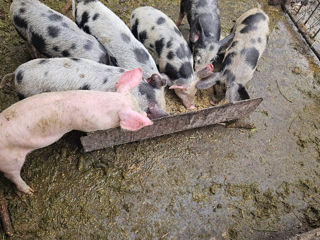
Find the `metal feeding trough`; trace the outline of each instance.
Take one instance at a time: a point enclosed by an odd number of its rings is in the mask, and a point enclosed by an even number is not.
[[[239,119],[252,113],[262,101],[262,98],[257,98],[237,102],[233,104],[225,104],[220,106],[212,107],[192,112],[181,114],[173,115],[153,120],[153,125],[144,128],[135,132],[124,131],[119,128],[115,128],[104,131],[100,131],[88,133],[88,135],[81,138],[81,142],[85,151],[87,152],[101,149],[109,147],[142,140],[188,130],[220,123]]]
[[[320,4],[320,0],[287,0],[285,6],[285,8],[291,18],[305,38],[308,43],[316,55],[320,60]]]

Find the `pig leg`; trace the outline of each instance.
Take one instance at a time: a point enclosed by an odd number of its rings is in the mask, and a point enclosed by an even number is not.
[[[66,15],[67,12],[71,9],[72,5],[72,1],[71,0],[67,0],[67,2],[63,8],[61,12],[62,14]]]
[[[180,26],[185,15],[185,11],[184,7],[186,3],[185,2],[184,0],[181,0],[180,5],[180,11],[178,20],[176,22],[176,26],[178,27]]]
[[[214,105],[218,104],[221,100],[225,98],[226,91],[226,87],[224,83],[218,82],[216,82],[218,83],[213,86],[213,94],[210,100],[210,102],[213,106]]]
[[[39,55],[37,49],[30,43],[28,43],[28,47],[29,51],[30,54],[33,59],[39,58]],[[27,31],[27,39],[32,39],[32,35],[31,31]]]
[[[28,194],[31,194],[35,191],[30,187],[29,187],[21,177],[20,174],[20,168],[19,170],[15,170],[11,172],[7,172],[3,175],[14,183],[16,184],[18,190]]]
[[[179,16],[178,20],[176,21],[176,25],[179,27],[181,24],[185,14],[184,13],[180,13]]]
[[[29,187],[21,177],[20,172],[23,165],[25,161],[26,152],[24,151],[19,150],[15,148],[16,149],[11,149],[11,151],[9,152],[4,150],[3,153],[5,153],[3,156],[0,151],[0,154],[1,169],[0,169],[4,174],[4,176],[13,182],[17,187],[17,189],[23,192],[28,194],[32,194],[34,191],[33,189]],[[14,153],[14,156],[12,156],[12,153]]]
[[[30,54],[33,59],[39,58],[39,57],[38,53],[36,49],[33,45],[29,45],[29,50]]]

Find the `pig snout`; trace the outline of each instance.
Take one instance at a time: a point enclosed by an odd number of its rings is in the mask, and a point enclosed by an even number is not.
[[[168,113],[167,113],[159,107],[159,105],[155,103],[151,103],[150,105],[149,103],[148,112],[147,116],[151,119],[154,119],[163,117],[168,116]]]
[[[195,95],[197,90],[195,86],[192,84],[191,86],[184,83],[184,79],[178,79],[177,81],[176,79],[175,85],[170,86],[169,89],[173,89],[178,97],[182,100],[183,105],[188,109],[193,109],[195,108],[194,103]]]
[[[195,90],[194,93],[189,92],[191,91],[181,89],[174,89],[175,92],[179,97],[182,100],[183,104],[187,109],[191,110],[195,109],[195,103],[194,105],[195,97]]]

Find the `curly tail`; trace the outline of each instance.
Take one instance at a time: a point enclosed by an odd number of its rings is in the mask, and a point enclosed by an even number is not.
[[[11,81],[14,79],[15,74],[14,72],[12,73],[6,74],[2,79],[0,83],[0,89],[4,87],[7,83],[8,80]]]

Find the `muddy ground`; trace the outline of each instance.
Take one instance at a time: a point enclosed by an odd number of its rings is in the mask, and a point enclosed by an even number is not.
[[[271,31],[269,44],[248,87],[251,97],[263,97],[264,101],[246,121],[254,122],[257,128],[250,131],[214,126],[107,149],[90,153],[84,153],[79,142],[80,133],[72,132],[50,147],[38,150],[29,155],[22,171],[22,176],[36,191],[32,197],[16,192],[13,184],[0,175],[1,188],[7,198],[15,233],[14,239],[285,239],[295,234],[320,226],[320,100],[319,96],[320,72],[310,53],[279,8],[266,6],[262,1],[263,7],[271,18]],[[10,0],[0,0],[0,76],[13,71],[17,66],[31,59],[26,43],[16,33],[8,15]],[[161,9],[174,19],[178,16],[178,1],[109,0],[104,2],[128,23],[130,13],[137,6],[152,5]],[[248,9],[257,5],[253,0],[242,1],[220,0],[222,28],[224,34],[228,33],[235,19]],[[0,112],[18,100],[17,94],[11,87],[0,90]],[[65,1],[45,0],[46,4],[59,11],[63,8]],[[208,98],[209,90],[198,94],[198,103]],[[184,32],[189,28],[186,23],[181,27]],[[169,94],[170,101],[178,100]],[[0,230],[1,238],[5,238],[4,233]]]

